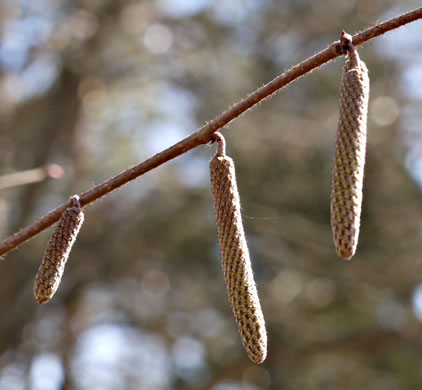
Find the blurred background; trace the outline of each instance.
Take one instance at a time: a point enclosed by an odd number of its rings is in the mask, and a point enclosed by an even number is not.
[[[153,171],[86,208],[86,219],[73,249],[59,291],[51,302],[40,307],[33,298],[32,286],[51,228],[6,256],[0,263],[0,390],[209,389],[213,390],[306,389],[420,389],[422,385],[422,110],[422,23],[418,21],[368,43],[358,51],[370,70],[371,87],[362,225],[357,255],[349,262],[341,261],[335,254],[329,222],[330,174],[333,159],[342,58],[319,69],[233,122],[225,132],[228,153],[236,164],[245,227],[268,332],[268,358],[260,367],[250,362],[241,343],[225,292],[209,183],[208,163],[216,148],[203,146]],[[420,1],[350,0],[345,1],[263,0],[119,0],[1,0],[0,5],[0,174],[7,183],[12,173],[58,164],[49,178],[33,184],[5,186],[0,191],[0,234],[3,239],[65,201],[73,194],[83,192],[182,139],[210,119],[280,73],[338,39],[342,28],[351,33],[420,6]]]

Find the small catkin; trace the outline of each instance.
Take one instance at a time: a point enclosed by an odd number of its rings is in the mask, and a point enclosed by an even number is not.
[[[351,258],[355,253],[358,241],[360,222],[367,133],[367,116],[369,93],[369,80],[367,67],[358,57],[357,53],[354,49],[350,59],[345,63],[341,85],[340,108],[340,114],[337,134],[335,158],[332,174],[331,205],[331,223],[336,251],[341,258],[347,260]]]
[[[265,360],[267,352],[267,337],[264,319],[255,284],[240,212],[240,204],[235,175],[235,169],[232,159],[223,154],[217,153],[210,163],[210,172],[212,192],[214,198],[222,265],[227,292],[244,346],[251,360],[256,363],[261,363]]]
[[[35,280],[33,292],[38,303],[43,304],[49,301],[55,293],[60,283],[69,254],[84,220],[84,214],[80,207],[79,198],[76,194],[72,199],[72,206],[67,208],[61,216],[51,237],[48,242],[46,250]]]

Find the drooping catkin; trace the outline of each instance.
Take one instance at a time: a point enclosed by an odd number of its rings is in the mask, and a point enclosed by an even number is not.
[[[267,352],[267,337],[264,319],[254,279],[241,217],[239,196],[236,181],[234,164],[232,159],[224,154],[224,138],[217,132],[216,137],[219,144],[219,150],[210,163],[210,173],[212,193],[214,199],[222,264],[227,292],[244,346],[251,360],[256,363],[261,363],[265,360]]]
[[[336,251],[339,256],[346,260],[350,259],[355,253],[358,241],[360,222],[367,133],[367,116],[369,93],[369,80],[367,66],[360,59],[352,45],[349,50],[350,58],[344,65],[341,85],[340,106],[340,112],[336,143],[335,159],[332,174],[331,205],[331,223]]]
[[[72,206],[67,208],[63,213],[60,218],[51,237],[48,242],[46,250],[35,280],[33,292],[38,303],[43,304],[49,301],[55,293],[60,283],[69,254],[84,220],[84,214],[80,207],[79,198],[76,194],[72,199]]]

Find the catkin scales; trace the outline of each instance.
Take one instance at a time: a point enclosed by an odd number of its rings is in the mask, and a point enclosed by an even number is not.
[[[267,351],[267,338],[264,319],[255,284],[240,212],[240,204],[235,175],[233,160],[225,155],[221,155],[217,153],[210,163],[211,186],[214,200],[223,271],[227,292],[243,343],[251,360],[257,363],[261,363],[265,360]]]
[[[335,157],[332,174],[331,203],[331,223],[336,250],[339,256],[344,259],[350,259],[356,251],[359,233],[366,147],[367,129],[367,115],[369,95],[369,80],[367,67],[354,52],[355,57],[347,61],[344,66],[341,85],[340,104],[340,113],[337,133]]]
[[[47,303],[53,296],[57,290],[60,283],[69,254],[84,220],[84,214],[80,207],[78,195],[72,198],[72,206],[67,208],[61,216],[47,245],[42,262],[37,273],[33,290],[35,298],[39,304]]]

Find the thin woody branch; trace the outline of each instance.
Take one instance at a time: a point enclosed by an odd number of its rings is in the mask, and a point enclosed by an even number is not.
[[[233,120],[260,102],[270,97],[275,93],[306,74],[318,68],[322,65],[342,55],[343,51],[340,41],[336,41],[320,52],[298,64],[255,91],[220,115],[215,118],[181,141],[148,159],[101,184],[80,195],[81,208],[85,206],[142,175],[200,145],[207,144],[215,132],[225,127]],[[70,200],[18,232],[0,242],[0,256],[9,252],[47,228],[56,222],[67,207],[71,205]],[[360,45],[387,32],[422,18],[422,7],[369,28],[353,36],[352,42],[354,46]]]
[[[42,167],[32,169],[8,174],[0,176],[0,190],[13,187],[39,182],[44,180],[48,178],[57,179],[61,178],[64,173],[63,169],[60,165],[56,164],[49,164],[49,165]]]

